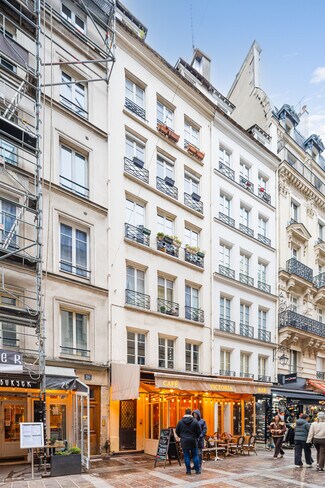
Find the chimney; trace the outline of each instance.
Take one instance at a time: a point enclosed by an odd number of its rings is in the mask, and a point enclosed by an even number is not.
[[[197,48],[195,48],[193,54],[193,60],[192,58],[191,66],[199,72],[206,80],[210,82],[210,70],[211,60],[204,52]]]

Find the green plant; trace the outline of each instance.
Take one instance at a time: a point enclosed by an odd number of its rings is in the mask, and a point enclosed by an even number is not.
[[[163,232],[158,232],[157,235],[158,240],[159,239],[163,239],[165,235]]]
[[[185,244],[187,245],[185,246],[187,251],[191,253],[197,253],[199,250],[199,248],[194,246],[190,246],[189,244]]]
[[[57,451],[53,454],[63,456],[67,456],[71,453],[68,451]]]
[[[71,448],[70,448],[68,452],[70,453],[68,454],[79,454],[81,453],[81,449],[78,447],[73,447]]]
[[[176,243],[179,247],[182,243],[182,242],[177,236],[173,236],[173,240],[175,244]]]

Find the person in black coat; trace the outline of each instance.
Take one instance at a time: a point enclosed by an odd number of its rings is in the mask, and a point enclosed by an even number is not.
[[[191,455],[193,458],[195,471],[197,475],[201,473],[198,454],[198,440],[202,432],[199,422],[191,415],[191,409],[186,409],[184,417],[179,421],[176,427],[176,434],[181,440],[181,445],[183,452],[184,456],[184,460],[186,467],[186,474],[191,475],[191,468],[190,463]]]
[[[207,434],[207,425],[205,420],[201,417],[201,413],[200,410],[194,410],[193,413],[193,417],[198,421],[201,428],[201,434],[198,441],[198,452],[200,467],[201,470],[202,468],[202,450],[204,447],[204,443],[205,437]]]

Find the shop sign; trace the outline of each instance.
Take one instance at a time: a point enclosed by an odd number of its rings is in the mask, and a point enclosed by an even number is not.
[[[295,374],[291,374],[285,375],[284,382],[285,384],[290,383],[298,382],[297,381],[297,373],[293,373]]]
[[[197,391],[210,392],[247,393],[252,394],[256,393],[265,394],[270,394],[270,388],[266,386],[264,387],[258,386],[253,383],[249,384],[243,384],[239,382],[233,383],[209,382],[192,379],[186,380],[182,378],[178,380],[174,379],[166,379],[156,375],[155,382],[156,387],[161,388],[167,388],[173,390]]]
[[[24,379],[20,380],[21,379],[18,379],[0,378],[0,387],[4,387],[23,388],[36,388],[38,387],[36,382]]]
[[[3,372],[9,373],[22,372],[23,370],[23,356],[21,353],[13,351],[8,350],[0,349],[0,371]]]

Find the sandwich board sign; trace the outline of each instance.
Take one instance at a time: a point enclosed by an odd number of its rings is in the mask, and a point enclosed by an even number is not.
[[[167,457],[169,462],[171,465],[171,459],[179,460],[177,462],[181,465],[178,447],[175,437],[174,432],[172,428],[161,429],[155,460],[155,468],[158,462],[164,462],[164,468],[166,465]]]

